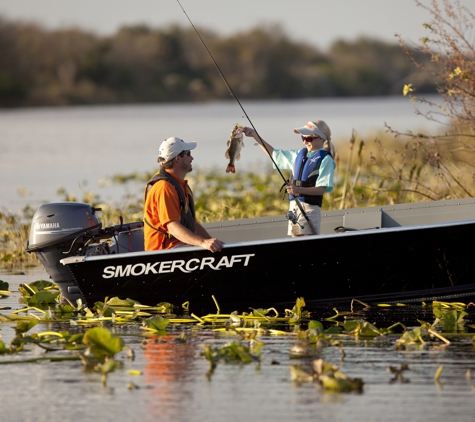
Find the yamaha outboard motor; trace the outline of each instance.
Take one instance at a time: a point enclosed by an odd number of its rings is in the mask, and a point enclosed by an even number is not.
[[[102,224],[96,214],[100,209],[84,203],[65,202],[40,205],[34,216],[30,230],[27,252],[34,252],[53,281],[58,287],[62,296],[74,302],[82,297],[73,277],[68,268],[60,262],[64,258],[71,256],[91,256],[130,252],[143,250],[143,222],[123,223],[121,217],[121,224],[102,228]]]
[[[100,234],[102,224],[96,214],[99,209],[84,203],[64,202],[45,204],[40,206],[34,215],[30,230],[27,252],[34,252],[55,284],[59,287],[62,296],[74,301],[82,297],[68,268],[60,263],[61,259],[69,256],[78,255],[90,241]]]

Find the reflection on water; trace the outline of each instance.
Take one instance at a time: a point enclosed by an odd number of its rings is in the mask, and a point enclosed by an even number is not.
[[[418,305],[384,306],[384,304],[368,306],[364,306],[361,304],[355,304],[352,306],[350,302],[349,304],[340,304],[335,307],[327,307],[321,306],[311,310],[312,318],[320,320],[321,319],[331,318],[338,314],[344,314],[351,311],[350,319],[362,319],[373,323],[379,327],[389,327],[398,321],[408,327],[419,326],[421,321],[433,323],[435,318],[431,304],[429,303],[425,306]],[[468,314],[465,318],[466,324],[471,324],[475,322],[475,307],[471,307],[466,310]],[[346,318],[343,316],[334,320],[338,321],[342,321]]]
[[[238,338],[232,335],[214,332],[211,327],[206,328],[178,326],[169,327],[168,334],[144,339],[137,324],[117,325],[111,328],[135,353],[135,360],[128,360],[122,352],[118,358],[124,362],[124,368],[111,373],[104,388],[99,374],[85,372],[79,361],[49,362],[0,365],[0,377],[3,387],[0,407],[2,420],[60,421],[79,420],[121,421],[126,420],[157,421],[239,421],[248,420],[279,421],[392,421],[453,420],[459,422],[472,421],[475,408],[475,348],[472,341],[474,312],[471,308],[461,335],[448,337],[451,341],[450,346],[438,341],[404,350],[395,350],[396,335],[380,340],[344,336],[340,338],[344,355],[338,347],[310,348],[311,357],[290,360],[289,350],[296,341],[295,335],[263,336],[258,339],[264,343],[261,364],[219,364],[208,380],[209,363],[200,356],[204,344],[219,346]],[[295,384],[290,381],[290,365],[298,363],[308,369],[316,356],[335,363],[351,378],[361,377],[365,383],[362,394],[325,393],[315,383]],[[390,310],[374,308],[358,310],[358,316],[381,327],[397,321],[405,321],[408,326],[418,319],[434,320],[429,308],[412,306]],[[0,356],[0,362],[54,354],[29,344],[28,350],[14,356]],[[37,273],[20,276],[0,275],[0,279],[9,282],[11,290],[16,291],[19,283],[33,281],[39,278]],[[34,331],[83,329],[64,322],[35,326]],[[406,363],[410,369],[404,372],[403,380],[396,380],[387,370],[389,365],[397,367]],[[0,334],[5,342],[11,341],[14,324],[2,322],[0,326]],[[0,301],[0,305],[19,309],[19,293]],[[331,308],[313,316],[319,319],[336,313]],[[434,376],[441,365],[443,370],[438,383],[434,382]],[[176,342],[177,337],[185,331],[187,338],[185,343]],[[128,375],[129,368],[142,371],[140,376]],[[127,386],[131,381],[140,388],[130,390]],[[0,310],[3,315],[11,310]]]
[[[147,393],[147,410],[146,414],[158,419],[164,418],[170,420],[177,417],[180,421],[184,414],[181,405],[185,400],[190,400],[194,391],[193,385],[195,362],[198,358],[198,345],[194,343],[192,338],[188,343],[179,343],[175,342],[176,335],[166,335],[147,340],[143,354],[146,363],[144,367],[144,382],[151,387]]]

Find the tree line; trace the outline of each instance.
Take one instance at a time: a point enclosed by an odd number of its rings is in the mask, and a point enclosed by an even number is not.
[[[230,98],[230,94],[221,77],[193,29],[173,25],[163,28],[152,28],[146,25],[124,26],[111,36],[102,36],[77,28],[48,30],[37,24],[11,21],[0,17],[0,107],[21,106],[154,102],[199,101]],[[257,99],[280,99],[333,96],[369,96],[401,94],[404,84],[417,82],[418,92],[435,92],[435,85],[428,74],[413,66],[407,55],[399,45],[363,38],[352,41],[336,40],[326,52],[306,43],[294,41],[277,25],[269,25],[223,37],[206,28],[197,28],[238,98]],[[414,50],[414,55],[424,62],[429,59]]]

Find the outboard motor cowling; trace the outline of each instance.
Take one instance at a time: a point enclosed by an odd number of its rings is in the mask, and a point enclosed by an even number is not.
[[[32,221],[27,248],[27,252],[34,252],[52,279],[58,286],[62,296],[74,301],[82,297],[68,268],[60,263],[60,260],[66,257],[76,255],[91,239],[100,234],[102,224],[95,213],[101,209],[95,208],[88,204],[71,202],[61,202],[41,205],[36,212]]]

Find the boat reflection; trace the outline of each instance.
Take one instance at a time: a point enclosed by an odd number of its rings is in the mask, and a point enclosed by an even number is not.
[[[176,335],[165,335],[152,337],[147,340],[144,351],[145,364],[144,368],[144,382],[150,389],[147,393],[146,404],[148,417],[152,416],[162,420],[181,419],[185,414],[189,414],[189,410],[183,409],[183,402],[185,398],[188,403],[196,391],[192,384],[196,381],[196,363],[202,361],[198,358],[200,350],[198,345],[189,341],[181,343],[176,341]]]

